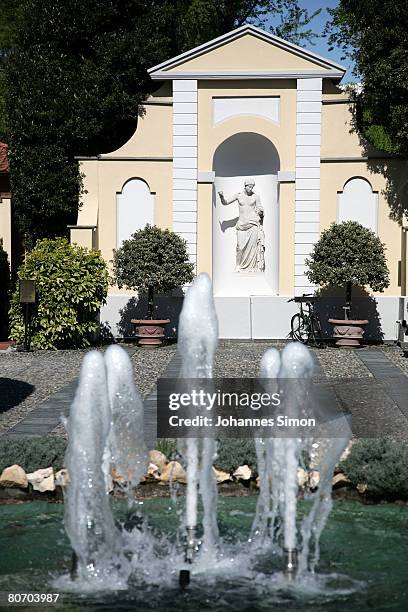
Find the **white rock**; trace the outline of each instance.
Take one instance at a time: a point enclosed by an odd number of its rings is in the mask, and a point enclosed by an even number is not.
[[[237,468],[233,474],[234,477],[238,480],[243,480],[245,481],[250,479],[252,474],[251,470],[248,465],[242,465]]]
[[[33,490],[41,492],[51,491],[55,491],[55,484],[53,468],[49,467],[50,468],[39,469],[34,472],[27,475],[28,482],[33,486]]]
[[[308,475],[306,471],[302,468],[299,467],[297,470],[297,482],[299,487],[304,488],[308,480]]]
[[[165,454],[158,450],[153,450],[149,451],[149,461],[153,464],[157,466],[161,473],[168,462],[167,458]]]
[[[164,468],[160,476],[160,481],[162,482],[177,481],[182,483],[186,483],[187,481],[186,473],[182,466],[179,462],[175,461],[170,461]]]
[[[349,479],[345,474],[340,472],[333,477],[332,482],[332,488],[335,489],[341,488],[349,485],[351,481]]]
[[[143,482],[155,480],[160,480],[160,471],[158,466],[153,463],[149,463],[147,471],[141,478],[141,482]]]
[[[311,489],[315,489],[318,487],[320,479],[320,475],[319,471],[315,470],[309,472],[309,488]]]
[[[224,471],[213,468],[213,470],[216,480],[217,483],[220,483],[231,480],[231,478],[230,474]]]
[[[69,484],[70,480],[69,478],[69,474],[67,469],[64,468],[55,473],[55,484],[64,488],[65,487]]]
[[[28,488],[28,481],[26,473],[22,467],[15,464],[4,469],[0,477],[0,487],[15,488]]]

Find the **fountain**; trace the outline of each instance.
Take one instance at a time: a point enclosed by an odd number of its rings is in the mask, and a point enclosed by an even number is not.
[[[112,470],[119,475],[130,506],[135,503],[135,489],[147,466],[147,453],[143,437],[143,404],[134,385],[131,362],[123,349],[114,345],[106,351],[105,358],[97,351],[90,352],[84,359],[78,388],[67,425],[69,440],[66,458],[70,479],[65,501],[65,527],[77,560],[74,580],[93,589],[125,588],[132,573],[141,568],[140,549],[144,551],[143,566],[157,561],[153,535],[136,526],[133,533],[127,533],[115,525],[109,500],[108,491]],[[319,539],[331,508],[331,480],[334,468],[348,440],[347,436],[317,440],[307,437],[266,438],[257,434],[255,441],[260,482],[258,501],[247,552],[243,552],[240,558],[245,557],[246,568],[254,567],[258,549],[269,547],[280,555],[286,581],[295,585],[304,575],[313,576],[319,556]],[[178,449],[186,468],[187,480],[185,506],[180,526],[184,542],[184,561],[179,550],[173,550],[171,564],[179,563],[179,584],[183,589],[189,584],[191,567],[204,574],[212,568],[225,567],[225,555],[217,524],[217,490],[213,466],[216,455],[216,440],[210,436],[203,438],[189,437],[179,440]],[[210,279],[206,274],[200,274],[187,292],[180,317],[178,350],[182,359],[180,379],[211,379],[218,336],[218,329]],[[291,343],[281,352],[272,348],[265,352],[261,362],[261,376],[269,392],[283,388],[286,399],[285,408],[289,414],[302,415],[305,390],[302,383],[313,375],[313,360],[310,352],[301,344]],[[312,504],[301,525],[297,526],[298,471],[306,455],[320,473],[319,489],[314,493],[310,493]],[[203,518],[199,526],[200,502]],[[293,385],[293,379],[298,379],[299,384]],[[240,572],[238,561],[235,571]]]

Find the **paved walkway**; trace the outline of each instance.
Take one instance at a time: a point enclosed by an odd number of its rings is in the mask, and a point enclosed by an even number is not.
[[[395,404],[395,410],[403,415],[403,421],[408,418],[408,377],[386,355],[383,350],[371,349],[363,349],[352,353],[356,357],[379,383],[387,397],[387,401],[383,402],[384,424],[391,421],[398,427],[398,415],[392,410],[388,404]],[[61,415],[68,416],[70,406],[73,400],[78,381],[77,378],[54,394],[32,411],[18,423],[3,434],[9,436],[41,436],[49,434],[59,425]],[[149,448],[154,448],[157,440],[157,389],[156,384],[151,392],[144,398],[144,427],[146,443]],[[181,364],[181,357],[176,351],[161,377],[172,378],[178,376]],[[316,361],[316,373],[318,377],[324,374],[324,369]],[[366,421],[366,415],[361,414],[361,427],[363,428]],[[130,356],[134,353],[135,349],[128,346],[127,351]],[[223,370],[221,376],[228,375]],[[381,418],[379,418],[379,426],[381,426]]]
[[[379,380],[384,388],[387,394],[398,407],[404,416],[408,418],[408,377],[385,355],[383,351],[377,350],[368,350],[357,351],[357,355],[364,364],[370,371],[375,379]]]
[[[33,410],[23,419],[13,427],[6,431],[3,435],[16,437],[25,436],[37,437],[46,435],[53,431],[61,422],[61,416],[68,417],[70,408],[74,397],[79,379],[75,379]],[[153,389],[144,400],[144,427],[146,443],[149,449],[155,447],[157,439],[157,390],[155,385]],[[181,362],[180,356],[176,352],[161,376],[169,378],[178,376]],[[130,357],[134,354],[135,349],[129,348],[125,348]]]
[[[10,436],[43,436],[48,434],[56,428],[61,422],[61,416],[68,417],[70,407],[73,401],[78,382],[78,377],[44,401],[36,408],[35,408],[24,418],[15,425],[2,434]],[[134,353],[136,348],[124,347],[130,358]]]

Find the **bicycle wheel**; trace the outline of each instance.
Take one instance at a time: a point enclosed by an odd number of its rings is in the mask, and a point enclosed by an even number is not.
[[[291,323],[291,334],[293,339],[306,344],[309,340],[310,331],[309,326],[305,318],[301,317],[300,313],[296,313],[296,314],[292,316]]]
[[[313,315],[310,320],[310,334],[313,339],[314,344],[319,348],[323,348],[325,345],[323,338],[322,332],[321,325],[319,318]]]

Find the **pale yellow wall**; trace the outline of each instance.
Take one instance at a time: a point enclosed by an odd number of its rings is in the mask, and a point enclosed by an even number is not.
[[[202,171],[212,170],[213,156],[216,149],[225,139],[239,132],[256,132],[271,140],[277,149],[280,157],[280,169],[285,170],[295,170],[296,112],[296,80],[273,80],[271,81],[200,81],[198,88],[198,169]],[[212,98],[223,96],[280,96],[280,124],[278,125],[266,119],[252,116],[241,116],[226,120],[214,126],[213,121]]]
[[[281,183],[279,186],[279,215],[280,219],[279,236],[279,295],[293,295],[294,291],[295,242],[295,183]]]
[[[96,229],[94,230],[90,228],[70,228],[70,242],[79,246],[88,248],[89,249],[96,248],[96,236],[94,236]]]
[[[375,154],[382,155],[377,151],[358,135],[353,126],[353,117],[352,113],[353,105],[349,103],[337,103],[335,104],[323,104],[322,109],[322,127],[321,154],[322,158],[329,157],[364,157]],[[334,93],[329,95],[325,94],[324,98],[340,100],[345,97],[345,93],[341,96]]]
[[[352,177],[365,177],[371,184],[373,191],[378,192],[379,201],[378,218],[378,235],[387,248],[386,253],[390,276],[390,286],[382,295],[399,295],[401,290],[398,284],[398,262],[401,256],[401,230],[399,224],[390,218],[390,208],[383,191],[386,186],[386,180],[380,173],[371,173],[366,162],[340,162],[336,163],[321,163],[321,200],[320,227],[321,231],[327,229],[331,223],[336,221],[337,217],[338,192],[342,191],[345,183]],[[404,164],[401,162],[401,175],[404,171]]]
[[[137,128],[132,137],[120,148],[113,152],[109,153],[109,157],[122,157],[131,156],[154,157],[167,157],[172,156],[172,106],[171,102],[165,101],[161,105],[156,97],[155,102],[144,105],[144,113],[138,119],[138,123]]]
[[[10,265],[11,261],[11,200],[8,198],[0,198],[0,238],[3,244],[3,248],[6,252],[8,256],[8,261]]]
[[[197,224],[197,273],[205,272],[212,277],[212,220],[213,184],[198,184]]]
[[[154,223],[163,229],[172,227],[172,163],[163,161],[100,161],[95,162],[98,168],[98,228],[97,243],[103,257],[110,265],[113,255],[113,251],[116,247],[116,210],[117,194],[121,192],[125,182],[132,178],[140,178],[146,181],[151,192],[155,193],[155,204]],[[79,233],[73,234],[82,230],[71,230],[72,234],[81,245],[86,236],[79,238]],[[118,288],[112,288],[111,291],[118,293]],[[93,197],[93,193],[88,193],[89,198]],[[85,169],[89,163],[85,162]],[[86,201],[83,207],[86,208]]]
[[[99,181],[99,161],[91,159],[93,160],[83,160],[79,162],[79,170],[82,175],[84,192],[81,197],[81,202],[77,221],[77,225],[91,225],[96,226],[98,222]]]
[[[277,70],[294,70],[298,69],[311,70],[315,69],[321,71],[322,67],[319,63],[301,57],[248,33],[240,38],[230,41],[223,45],[199,56],[184,62],[168,70],[167,72],[216,71]]]

